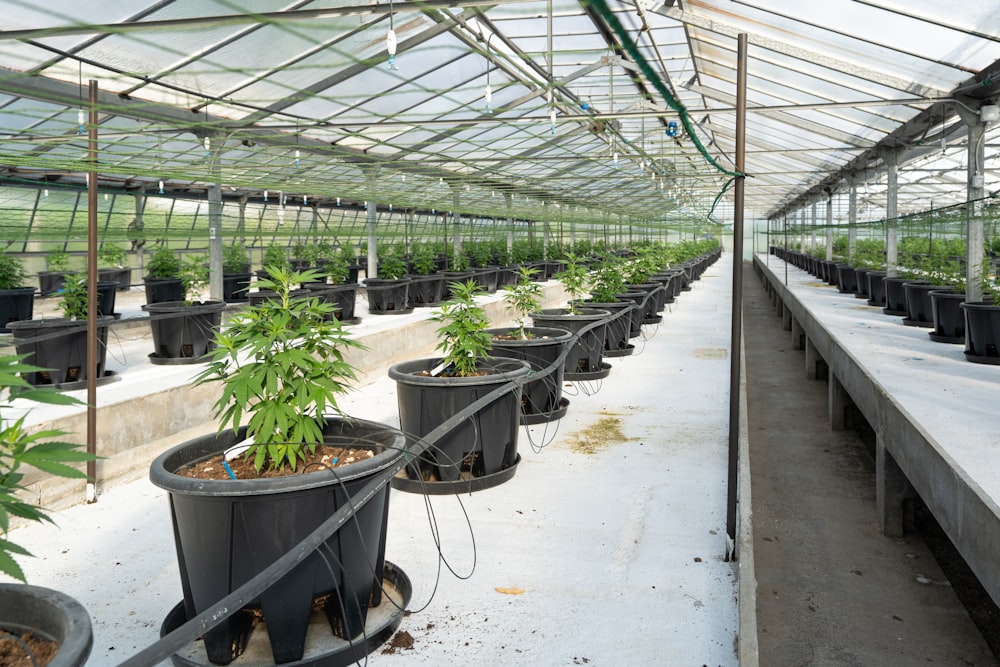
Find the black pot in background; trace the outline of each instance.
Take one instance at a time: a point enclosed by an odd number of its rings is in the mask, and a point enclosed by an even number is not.
[[[632,338],[638,337],[641,333],[641,326],[643,322],[643,310],[641,306],[647,295],[643,292],[637,292],[629,291],[614,295],[620,301],[628,301],[637,306],[630,311],[630,326],[629,337]],[[679,280],[673,283],[679,291]]]
[[[205,356],[215,348],[214,335],[221,323],[221,318],[225,303],[221,301],[209,301],[187,304],[181,301],[147,304],[153,341],[154,352],[149,355],[151,363],[159,365],[172,365],[198,363],[205,360]]]
[[[1000,305],[987,301],[980,302],[965,302],[959,305],[965,314],[966,344],[964,353],[967,360],[976,363],[1000,365]]]
[[[409,298],[410,279],[391,279],[369,278],[364,281],[369,307],[369,312],[373,314],[403,314],[412,312],[413,308]]]
[[[565,378],[570,381],[578,380],[597,379],[608,376],[611,365],[602,362],[607,323],[612,315],[607,311],[596,309],[581,309],[578,314],[571,314],[565,309],[544,309],[531,315],[534,326],[550,328],[562,328],[580,337],[571,344],[571,349],[565,360]],[[598,323],[594,328],[584,331],[586,327]]]
[[[903,286],[906,297],[907,315],[903,320],[905,325],[929,328],[934,326],[933,319],[930,292],[937,290],[949,290],[951,286],[943,285],[930,285],[925,281],[905,282]]]
[[[872,271],[866,273],[866,280],[868,288],[868,305],[882,308],[886,307],[886,294],[884,280],[886,276],[886,271]]]
[[[355,324],[360,322],[360,318],[355,317],[357,284],[334,285],[310,286],[303,295],[315,296],[325,302],[334,304],[337,309],[331,316],[346,324]]]
[[[965,292],[948,289],[946,290],[933,290],[929,292],[934,330],[929,333],[930,338],[936,342],[957,344],[965,342],[965,316],[959,305],[965,301]]]
[[[185,291],[182,283],[179,278],[152,278],[146,277],[144,280],[146,299],[147,304],[161,303],[183,301],[185,298]]]
[[[480,483],[473,486],[468,490],[488,488],[485,480],[507,481],[504,472],[515,468],[518,461],[517,444],[521,410],[521,388],[517,387],[485,407],[447,433],[407,467],[407,475],[410,480],[426,480],[461,484],[464,472],[472,480],[480,479]],[[513,359],[484,358],[477,365],[486,375],[467,377],[434,377],[427,374],[442,362],[440,358],[407,361],[391,366],[387,374],[396,382],[400,429],[410,438],[422,438],[471,403],[503,385],[528,374],[532,368],[527,362]],[[403,490],[410,490],[409,486],[399,486]]]
[[[885,290],[886,302],[883,312],[888,315],[904,317],[908,316],[906,301],[906,295],[903,287],[904,283],[913,282],[920,282],[909,278],[887,276],[883,279],[883,283]]]
[[[128,291],[131,286],[131,277],[132,271],[131,267],[122,267],[118,268],[98,268],[98,281],[116,282],[118,291]]]
[[[77,600],[61,592],[41,587],[18,583],[0,583],[0,628],[19,634],[30,631],[44,640],[56,642],[59,646],[57,653],[48,664],[52,667],[76,667],[85,665],[92,649],[93,641],[92,625],[87,611]]]
[[[222,277],[223,301],[227,303],[244,303],[249,301],[248,293],[251,285],[252,275],[249,271],[244,273],[224,273]]]
[[[411,280],[410,286],[409,301],[412,306],[417,307],[431,307],[440,305],[443,300],[444,286],[445,281],[443,275],[437,274],[429,275],[415,275],[409,276]]]
[[[116,294],[119,289],[118,283],[114,281],[98,281],[96,286],[97,290],[97,311],[99,316],[103,316],[119,318],[120,314],[114,312],[116,303]]]
[[[12,289],[0,290],[0,333],[10,333],[9,322],[29,320],[32,318],[35,291],[33,287],[22,287]]]
[[[856,275],[854,267],[844,263],[836,264],[836,282],[839,292],[844,293],[849,293],[853,294],[856,290]]]
[[[647,296],[638,303],[642,312],[642,324],[656,324],[662,321],[662,316],[657,313],[665,309],[665,288],[658,283],[646,283],[648,284],[626,285],[625,288],[628,293],[640,292]]]
[[[59,293],[64,287],[67,278],[75,275],[75,272],[55,271],[42,271],[37,274],[39,282],[39,290],[42,297]]]
[[[78,321],[61,318],[11,322],[10,326],[16,345],[16,354],[26,354],[25,362],[46,370],[22,374],[23,378],[32,385],[40,386],[49,385],[64,389],[74,389],[87,381],[87,324],[85,320]],[[108,326],[112,321],[112,317],[99,317],[97,321],[97,378],[102,379],[105,374]]]
[[[245,429],[204,436],[187,441],[160,455],[150,466],[150,481],[168,492],[187,618],[192,618],[247,582],[296,546],[378,474],[392,465],[401,457],[405,440],[400,431],[372,421],[331,418],[324,429],[325,442],[373,449],[377,456],[336,469],[336,476],[325,471],[281,477],[231,481],[200,480],[177,475],[175,471],[188,464],[217,456],[244,438]],[[261,610],[276,663],[299,661],[305,652],[306,629],[311,608],[315,599],[328,595],[324,605],[333,634],[349,640],[362,635],[369,608],[381,604],[389,494],[387,484],[353,518],[325,542],[324,550],[336,559],[313,551],[256,600],[204,635],[207,658],[218,664],[227,664],[240,654],[254,625],[254,609]],[[332,562],[336,564],[333,573],[327,565]]]
[[[868,268],[855,268],[855,287],[854,294],[856,298],[865,299],[869,299],[869,287],[867,278],[867,274],[872,270]]]
[[[625,301],[603,302],[586,301],[579,305],[607,311],[613,315],[608,321],[605,332],[604,349],[604,356],[611,357],[618,357],[631,355],[634,350],[634,345],[630,344],[631,330],[633,312],[640,308],[630,300]]]
[[[534,371],[540,371],[554,364],[571,338],[570,332],[559,328],[526,327],[526,331],[533,337],[528,339],[510,338],[495,338],[509,334],[516,329],[508,328],[487,329],[493,336],[491,353],[496,357],[521,360],[529,363]],[[565,414],[568,403],[562,397],[562,387],[564,379],[564,365],[560,364],[551,374],[525,383],[522,387],[521,412],[522,423],[529,424],[545,423],[560,418]]]

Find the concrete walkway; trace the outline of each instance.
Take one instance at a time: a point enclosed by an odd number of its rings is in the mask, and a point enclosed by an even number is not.
[[[724,562],[731,257],[727,254],[683,295],[658,327],[646,327],[633,356],[608,360],[613,370],[604,381],[568,385],[569,411],[559,423],[531,427],[529,439],[523,431],[519,447],[522,460],[516,475],[504,485],[469,495],[426,498],[393,490],[386,557],[403,569],[413,584],[413,597],[400,629],[412,638],[412,647],[369,655],[370,665],[661,665],[731,667],[737,664],[738,623],[736,565]],[[39,556],[23,561],[30,581],[72,594],[90,611],[96,631],[90,666],[114,665],[157,640],[160,621],[182,597],[164,495],[144,479],[108,490],[94,505],[79,505],[55,514],[57,525],[18,528],[13,537]],[[367,375],[341,405],[354,416],[397,424],[395,385],[383,374]]]
[[[997,663],[919,534],[892,539],[881,534],[875,504],[874,462],[854,431],[833,432],[828,425],[826,383],[806,380],[804,353],[792,349],[791,332],[785,331],[755,272],[748,267],[744,274],[744,313],[756,575],[758,583],[758,621],[761,665],[936,665],[989,666]]]

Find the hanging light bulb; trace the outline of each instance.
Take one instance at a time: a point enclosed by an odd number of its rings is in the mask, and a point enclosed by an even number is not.
[[[619,163],[619,155],[617,151],[613,152],[613,164],[615,168],[617,168]]]
[[[49,191],[47,188],[43,190],[43,195],[45,199],[48,199],[49,195]]]
[[[303,195],[303,206],[309,205],[308,204],[308,197],[307,195]]]
[[[395,57],[397,50],[397,37],[394,29],[390,28],[387,33],[386,42],[387,40],[387,49],[389,56],[387,68],[389,70],[394,70],[398,71],[398,68],[395,63]]]
[[[211,144],[210,137],[206,136],[203,140],[203,144],[205,152],[206,157],[210,156],[211,152]]]
[[[402,182],[406,183],[406,175],[404,174],[402,174],[401,178]]]
[[[164,193],[164,184],[163,180],[159,180],[158,185],[158,194],[163,195]]]
[[[107,193],[104,193],[104,201],[108,201],[109,198]]]
[[[389,204],[388,209],[391,213],[393,209],[393,205],[391,204]]]
[[[299,149],[296,149],[295,151],[294,158],[295,169],[301,168],[300,167],[301,154]]]
[[[264,202],[268,202],[268,192],[269,191],[265,190],[263,192],[263,198]]]
[[[492,113],[492,91],[491,86],[487,82],[484,93],[484,98],[486,106],[486,113]]]
[[[339,197],[337,197],[336,200],[336,205],[339,206],[340,206],[341,202],[341,198]]]
[[[78,134],[83,136],[86,132],[85,127],[85,113],[83,109],[79,109],[77,114],[78,124]]]
[[[554,108],[551,108],[549,116],[550,122],[550,133],[554,135],[556,127],[556,112]]]

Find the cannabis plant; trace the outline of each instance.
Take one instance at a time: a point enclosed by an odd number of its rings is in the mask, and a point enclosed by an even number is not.
[[[345,348],[363,346],[352,339],[333,315],[336,306],[314,297],[294,297],[291,292],[297,284],[319,280],[317,271],[294,272],[282,267],[269,267],[270,277],[259,281],[260,287],[275,291],[275,297],[241,310],[215,336],[216,347],[209,365],[196,379],[196,383],[217,382],[222,383],[222,394],[214,405],[215,415],[221,419],[220,431],[229,426],[236,431],[248,417],[246,432],[251,444],[245,455],[259,472],[266,466],[278,470],[288,465],[292,470],[323,441],[323,429],[328,413],[343,415],[336,398],[348,389],[350,382],[356,379],[355,370],[344,358]]]
[[[449,284],[452,296],[432,318],[443,325],[436,330],[441,340],[436,349],[443,351],[445,367],[450,367],[452,375],[462,377],[477,375],[477,362],[483,357],[487,356],[492,346],[491,336],[486,330],[490,323],[481,306],[475,302],[474,297],[480,292],[480,288],[473,280],[463,282],[454,282]]]
[[[563,285],[570,297],[567,310],[571,314],[578,314],[577,304],[582,297],[588,293],[590,284],[589,271],[585,265],[579,262],[575,255],[569,254],[565,260],[565,269],[555,276]]]
[[[516,336],[523,340],[529,338],[525,325],[527,317],[532,313],[538,310],[542,291],[541,285],[532,279],[538,273],[537,269],[520,266],[517,273],[517,281],[505,288],[505,310],[514,312],[517,326]]]

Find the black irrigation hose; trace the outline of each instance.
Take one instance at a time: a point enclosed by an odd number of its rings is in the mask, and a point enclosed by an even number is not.
[[[483,396],[449,418],[422,438],[416,440],[412,449],[407,449],[402,458],[370,481],[318,527],[298,544],[235,591],[146,648],[121,663],[119,667],[143,667],[159,664],[184,646],[215,627],[263,593],[332,537],[356,512],[379,493],[399,471],[408,465],[411,459],[422,454],[441,438],[480,410],[527,381],[544,377],[556,371],[564,362],[573,344],[585,333],[607,322],[609,318],[602,318],[582,328],[573,336],[555,361],[547,368],[514,379]]]

